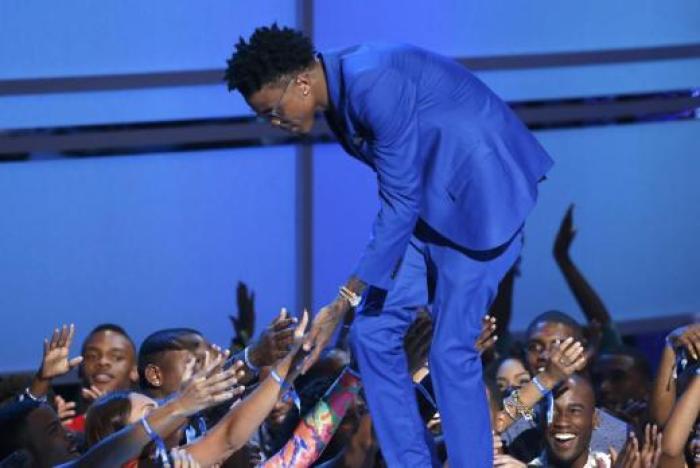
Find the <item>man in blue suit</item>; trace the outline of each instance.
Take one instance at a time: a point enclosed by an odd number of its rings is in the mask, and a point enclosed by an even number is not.
[[[229,62],[226,77],[230,89],[238,89],[255,112],[281,128],[303,135],[312,129],[316,112],[322,112],[345,150],[377,173],[380,206],[369,242],[355,270],[334,301],[317,313],[305,349],[311,353],[306,367],[313,363],[348,310],[357,306],[351,337],[383,456],[391,467],[436,466],[424,426],[420,419],[402,345],[403,338],[419,306],[432,302],[434,333],[429,361],[451,467],[492,467],[492,440],[479,354],[475,347],[482,319],[496,293],[499,282],[518,256],[522,245],[521,229],[537,198],[537,184],[553,164],[549,156],[509,107],[463,66],[447,58],[412,46],[364,44],[339,51],[316,54],[310,41],[297,31],[275,25],[257,29],[247,42],[241,38]]]

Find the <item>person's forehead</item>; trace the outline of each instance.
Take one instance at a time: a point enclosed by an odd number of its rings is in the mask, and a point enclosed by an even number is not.
[[[584,381],[580,379],[568,379],[562,392],[555,398],[558,405],[565,406],[579,404],[585,406],[586,408],[594,406],[594,396],[593,389]]]
[[[498,368],[497,375],[514,374],[522,373],[526,372],[525,368],[522,362],[518,359],[509,358],[509,359],[504,360]]]
[[[272,84],[268,84],[246,98],[248,105],[257,111],[262,111],[271,108],[279,99],[283,88],[277,85]]]
[[[49,426],[54,422],[58,421],[58,417],[56,413],[50,406],[46,405],[40,405],[29,413],[27,416],[27,420],[30,426],[38,428],[45,428]]]
[[[542,340],[542,341],[565,338],[574,336],[574,330],[568,325],[558,322],[544,321],[538,323],[533,329],[529,337],[530,340]]]
[[[132,350],[132,346],[130,341],[120,333],[110,330],[102,330],[91,335],[87,340],[85,344],[85,350],[92,348],[103,350],[107,349],[124,350]]]
[[[594,365],[594,369],[601,371],[607,371],[620,369],[621,370],[629,370],[635,367],[635,361],[632,356],[617,354],[610,355],[603,355],[599,356]]]
[[[162,359],[164,362],[168,362],[185,361],[189,359],[193,359],[195,354],[191,351],[186,349],[181,350],[168,350],[164,351]]]

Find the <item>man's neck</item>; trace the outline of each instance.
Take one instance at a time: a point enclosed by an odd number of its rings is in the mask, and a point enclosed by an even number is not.
[[[313,88],[314,92],[314,98],[317,110],[324,113],[328,108],[328,101],[329,101],[327,84],[324,67],[320,61],[320,59],[316,59],[312,69],[312,76],[314,80],[314,84]]]
[[[583,468],[585,467],[589,457],[589,451],[585,449],[572,463],[568,463],[554,459],[551,455],[545,452],[544,458],[545,462],[545,466],[557,468]]]

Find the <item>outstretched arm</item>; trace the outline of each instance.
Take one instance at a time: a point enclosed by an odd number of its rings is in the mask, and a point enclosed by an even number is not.
[[[683,466],[685,446],[700,413],[700,371],[693,378],[685,391],[674,407],[668,422],[665,427],[662,445],[662,467]]]
[[[583,345],[572,338],[568,338],[553,351],[547,365],[546,369],[525,385],[518,391],[514,391],[510,396],[504,400],[504,408],[496,416],[496,432],[502,433],[522,416],[528,414],[536,404],[558,384],[566,379],[574,373],[584,368],[586,364],[586,355]],[[535,379],[542,385],[542,389],[538,388]]]
[[[240,391],[234,387],[236,383],[235,368],[220,372],[220,367],[223,362],[223,356],[220,356],[204,369],[196,374],[186,385],[181,393],[164,405],[155,409],[142,421],[130,425],[102,440],[91,448],[79,459],[61,466],[66,467],[108,467],[119,466],[138,456],[147,444],[151,441],[151,436],[145,431],[148,425],[162,440],[186,423],[188,418],[198,412],[233,398]]]
[[[583,275],[570,257],[570,247],[576,235],[576,230],[573,223],[573,213],[574,207],[572,203],[567,210],[561,224],[555,240],[553,251],[555,260],[580,307],[589,322],[595,321],[604,326],[610,325],[611,319],[610,315],[605,305],[600,297]]]
[[[665,428],[676,400],[676,380],[674,375],[676,371],[676,350],[683,349],[690,356],[697,360],[700,355],[700,324],[691,324],[674,330],[666,337],[666,344],[663,350],[653,387],[650,405],[650,414],[655,423]]]
[[[290,440],[274,455],[263,463],[264,468],[308,467],[318,459],[340,425],[348,409],[360,391],[360,379],[346,368],[327,393],[304,418],[296,428]]]
[[[233,406],[222,420],[218,423],[203,437],[187,447],[187,451],[203,466],[209,466],[223,461],[247,442],[255,431],[264,421],[284,391],[281,384],[275,379],[275,374],[285,381],[285,386],[292,383],[297,376],[300,362],[304,355],[299,352],[304,338],[304,333],[308,324],[308,313],[305,311],[302,319],[294,332],[294,342],[292,348],[284,358],[277,363],[270,375],[260,383],[253,393]]]

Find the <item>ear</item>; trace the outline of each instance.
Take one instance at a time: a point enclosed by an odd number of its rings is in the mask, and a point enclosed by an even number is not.
[[[600,417],[598,408],[595,408],[593,416],[593,428],[596,429],[600,426]]]
[[[131,369],[129,374],[129,378],[132,383],[137,383],[139,379],[138,370],[137,365],[133,365]]]
[[[148,364],[144,370],[144,375],[146,380],[151,386],[156,387],[161,387],[163,384],[163,377],[160,369],[157,365],[153,364]]]
[[[300,87],[300,91],[304,96],[308,96],[311,92],[312,83],[312,79],[311,75],[308,70],[298,74],[295,79],[294,84]]]

